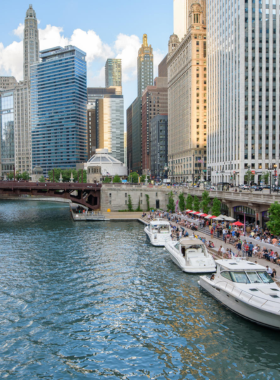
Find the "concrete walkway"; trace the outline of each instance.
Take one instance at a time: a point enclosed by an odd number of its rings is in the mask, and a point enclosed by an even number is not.
[[[142,212],[102,212],[106,219],[113,220],[120,220],[118,221],[125,220],[139,220],[142,216]]]

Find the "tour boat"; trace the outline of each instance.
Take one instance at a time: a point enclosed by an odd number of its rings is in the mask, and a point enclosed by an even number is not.
[[[215,262],[211,254],[209,254],[205,245],[201,240],[194,238],[182,238],[179,242],[175,241],[166,242],[165,247],[168,251],[173,262],[183,271],[189,273],[212,273],[216,271],[216,267]]]
[[[230,310],[239,315],[258,324],[275,329],[280,330],[280,289],[277,285],[267,273],[265,267],[252,262],[237,259],[233,260],[217,260],[217,273],[210,278],[207,276],[201,276],[199,282],[200,286],[208,292]]]
[[[157,219],[152,221],[151,221],[149,225],[146,226],[144,230],[150,242],[153,246],[165,246],[165,243],[172,240],[171,235],[171,229],[170,224],[169,222],[162,219]]]

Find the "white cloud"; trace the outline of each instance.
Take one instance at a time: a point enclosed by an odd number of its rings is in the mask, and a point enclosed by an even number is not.
[[[161,52],[162,51],[157,50],[153,52],[154,56],[154,77],[157,77],[158,75],[158,66],[159,64],[163,59],[165,55]]]
[[[131,35],[119,34],[116,39],[112,47],[102,41],[100,37],[92,30],[85,31],[81,29],[74,30],[70,38],[66,37],[63,32],[63,28],[51,25],[47,25],[44,29],[39,29],[40,45],[41,50],[57,46],[64,46],[71,44],[86,52],[87,56],[88,70],[88,81],[91,85],[98,86],[104,86],[105,82],[104,75],[104,66],[100,71],[100,62],[104,65],[107,58],[121,58],[123,71],[123,83],[135,81],[137,72],[137,59],[138,51],[141,45],[141,41],[137,35]],[[16,76],[17,80],[21,80],[23,75],[22,69],[23,63],[23,45],[22,41],[23,37],[24,25],[19,23],[19,26],[13,31],[14,35],[20,38],[21,42],[14,42],[6,47],[0,42],[0,75],[11,75]],[[154,51],[154,59],[155,77],[157,74],[157,66],[164,56],[160,51]],[[95,62],[99,62],[97,67]]]

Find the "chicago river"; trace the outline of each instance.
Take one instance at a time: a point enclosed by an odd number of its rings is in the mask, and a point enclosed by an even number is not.
[[[198,275],[187,275],[174,265],[164,249],[152,247],[146,240],[143,225],[137,222],[116,222],[76,223],[70,218],[69,205],[43,202],[0,201],[0,256],[0,309],[1,330],[0,341],[0,378],[21,379],[149,379],[279,379],[280,366],[279,333],[259,326],[245,320],[228,311],[198,287]]]

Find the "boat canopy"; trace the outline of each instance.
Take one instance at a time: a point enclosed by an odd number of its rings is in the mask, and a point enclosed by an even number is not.
[[[180,240],[180,244],[183,245],[204,245],[204,244],[200,239],[192,238],[184,238]]]

